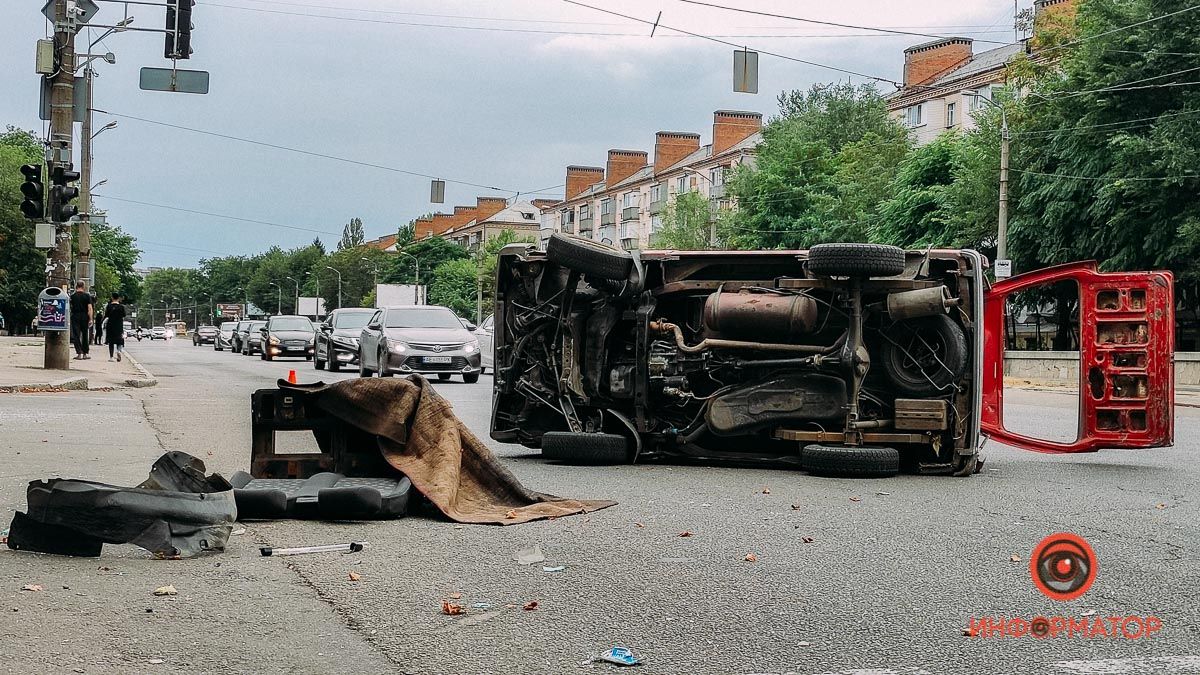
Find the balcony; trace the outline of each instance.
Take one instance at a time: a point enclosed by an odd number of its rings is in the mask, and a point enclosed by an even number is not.
[[[650,202],[648,209],[651,215],[656,215],[665,211],[667,203],[667,199],[659,199],[659,200]]]
[[[726,194],[726,187],[724,183],[719,185],[710,185],[709,195],[710,199],[722,199]]]
[[[641,247],[638,238],[634,237],[621,238],[621,247],[625,250],[635,250]]]
[[[589,217],[579,219],[579,230],[580,234],[587,232],[591,232],[593,228],[594,218],[589,216]]]
[[[573,221],[561,223],[560,230],[561,232],[570,234],[575,232],[575,225]]]
[[[622,208],[621,215],[621,220],[624,222],[638,219],[640,214],[640,209],[636,206]]]
[[[614,225],[616,221],[616,216],[615,212],[610,211],[609,213],[605,213],[601,214],[601,226]]]

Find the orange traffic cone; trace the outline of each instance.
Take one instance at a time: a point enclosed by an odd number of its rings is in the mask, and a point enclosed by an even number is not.
[[[292,384],[297,384],[297,377],[296,372],[293,368],[293,370],[289,370],[287,381]]]

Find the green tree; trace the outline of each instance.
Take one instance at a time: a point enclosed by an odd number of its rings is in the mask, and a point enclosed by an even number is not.
[[[169,314],[175,320],[184,320],[189,319],[188,309],[203,292],[203,277],[197,270],[178,268],[165,268],[151,272],[146,277],[142,286],[142,300],[138,307],[138,323],[142,326],[160,325],[166,321]]]
[[[802,248],[826,241],[863,241],[873,238],[872,220],[880,203],[890,196],[890,180],[911,146],[907,130],[889,115],[884,98],[870,85],[831,84],[814,86],[806,92],[794,91],[780,95],[781,116],[766,125],[754,165],[734,170],[727,190],[737,201],[737,209],[720,223],[721,238],[733,248]]]
[[[414,257],[420,261],[420,282],[428,286],[432,283],[435,269],[442,263],[452,260],[466,259],[471,256],[464,247],[441,237],[429,237],[403,247],[403,252],[410,255],[392,255],[385,275],[381,270],[381,279],[386,278],[389,283],[411,283],[414,277],[415,267]]]
[[[454,259],[440,264],[433,270],[432,281],[428,289],[428,303],[447,306],[460,316],[473,318],[475,316],[478,272],[475,262],[469,259]]]
[[[142,279],[133,271],[140,257],[141,251],[137,248],[135,238],[123,231],[120,227],[93,222],[91,228],[92,258],[96,267],[96,281],[93,290],[99,299],[110,298],[113,291],[121,293],[125,303],[129,305],[138,305],[141,299]]]
[[[338,251],[350,249],[360,246],[365,242],[365,233],[361,219],[357,218],[352,218],[350,222],[344,226],[342,236],[337,246]]]
[[[903,247],[920,248],[930,246],[943,246],[948,244],[949,188],[955,181],[956,160],[963,139],[956,133],[945,133],[930,143],[914,150],[900,165],[892,186],[892,197],[880,204],[877,240]]]
[[[0,313],[5,317],[9,331],[21,331],[30,325],[35,315],[37,295],[45,285],[45,254],[34,247],[34,227],[21,212],[19,206],[23,198],[19,187],[23,180],[18,168],[25,164],[41,164],[42,144],[33,133],[9,126],[6,132],[0,134]]]
[[[709,248],[711,208],[707,199],[698,192],[685,192],[669,202],[663,217],[662,227],[654,235],[655,241],[654,248],[685,250],[704,250]]]

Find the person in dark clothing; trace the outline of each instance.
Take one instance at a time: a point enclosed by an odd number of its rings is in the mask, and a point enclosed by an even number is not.
[[[93,344],[99,345],[103,344],[102,335],[103,337],[103,326],[104,322],[101,320],[94,320],[95,329],[94,332]],[[94,307],[98,307],[99,298],[93,294],[92,297]],[[100,310],[96,310],[98,314]]]
[[[85,282],[77,282],[75,291],[70,297],[69,301],[70,311],[70,324],[71,340],[76,352],[75,360],[89,359],[91,324],[94,318],[94,307],[92,297],[85,289]]]
[[[116,361],[121,361],[124,345],[124,336],[123,323],[126,316],[126,308],[120,303],[121,297],[119,293],[113,292],[111,301],[104,309],[104,317],[106,341],[109,347],[110,361],[115,357]]]

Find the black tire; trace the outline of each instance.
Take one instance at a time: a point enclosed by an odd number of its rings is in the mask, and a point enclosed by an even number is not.
[[[962,328],[946,314],[898,322],[883,335],[880,359],[887,375],[898,391],[911,397],[925,397],[947,394],[966,372],[969,360],[969,352],[966,336]]]
[[[553,232],[547,245],[547,258],[551,261],[570,269],[578,271],[584,274],[610,280],[624,280],[628,278],[632,267],[632,258],[629,253],[590,239]]]
[[[542,456],[546,459],[569,464],[592,465],[608,465],[629,463],[630,459],[630,450],[628,440],[623,436],[617,434],[561,432],[548,432],[542,435],[541,444]]]
[[[327,351],[327,359],[326,366],[329,372],[340,372],[340,363],[337,358],[337,353],[331,349]]]
[[[378,376],[382,378],[385,377],[394,377],[388,366],[388,357],[386,353],[381,353],[378,358]]]
[[[888,245],[859,243],[815,244],[808,252],[808,269],[816,274],[828,276],[851,277],[886,277],[898,275],[904,271],[905,258],[903,249]]]
[[[313,362],[314,368],[316,370],[323,370],[325,367],[325,361],[321,359],[316,356],[316,352],[314,350],[314,356],[310,358]]]
[[[264,347],[262,351],[261,356],[262,360],[269,361],[273,361],[273,356],[270,354],[268,349]]]
[[[468,384],[473,384],[478,382],[480,377],[480,373],[470,373],[463,375],[464,382]]]
[[[899,453],[895,448],[885,447],[828,446],[815,444],[804,447],[801,457],[801,465],[804,470],[817,475],[844,477],[889,477],[898,474],[900,469]]]
[[[360,351],[358,360],[359,370],[359,378],[368,378],[372,376],[372,373],[366,368],[364,354]]]
[[[451,378],[451,374],[447,373],[439,373],[437,377],[439,381],[449,381]]]

